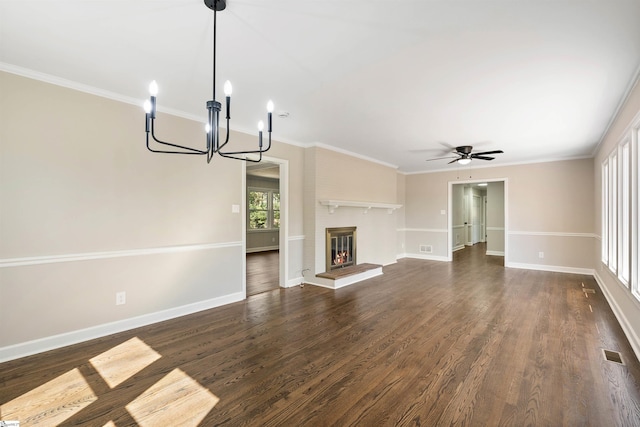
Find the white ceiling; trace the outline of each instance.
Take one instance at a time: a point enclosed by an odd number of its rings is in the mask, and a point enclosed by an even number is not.
[[[289,119],[274,118],[274,139],[299,144],[324,144],[394,165],[405,172],[456,168],[445,160],[426,162],[427,158],[443,156],[451,146],[472,145],[478,150],[505,150],[491,165],[590,156],[624,96],[636,78],[640,65],[640,0],[459,1],[455,0],[228,0],[227,9],[218,14],[217,99],[222,100],[222,84],[227,78],[233,82],[232,129],[253,132],[268,99],[274,99],[276,112],[289,111]],[[0,64],[4,70],[34,71],[142,102],[152,79],[160,84],[159,110],[176,111],[205,121],[205,102],[211,98],[213,13],[199,0],[0,0]],[[490,163],[474,160],[471,166]]]

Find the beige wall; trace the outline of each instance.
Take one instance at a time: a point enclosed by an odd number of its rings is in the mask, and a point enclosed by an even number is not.
[[[495,180],[506,179],[505,196],[507,201],[506,212],[507,235],[506,260],[513,267],[541,268],[563,271],[583,271],[592,267],[591,259],[584,259],[569,255],[573,249],[582,254],[586,250],[591,251],[595,243],[593,224],[593,192],[590,184],[593,179],[592,159],[575,160],[492,168],[466,169],[464,176],[465,180]],[[433,259],[447,259],[447,216],[441,214],[441,210],[447,210],[448,184],[457,182],[459,174],[455,169],[450,172],[429,173],[408,175],[406,185],[406,253],[412,256],[421,257],[418,248],[420,244],[434,245]],[[558,239],[562,240],[562,252],[549,249],[558,244]],[[540,251],[546,252],[543,259],[537,258]]]
[[[217,157],[209,165],[203,157],[153,154],[147,151],[144,142],[144,113],[139,107],[10,74],[0,72],[0,104],[0,260],[0,360],[135,326],[140,322],[154,321],[244,298],[244,163]],[[289,236],[298,236],[291,246],[303,245],[302,196],[303,149],[275,142],[269,154],[287,159],[289,166]],[[163,138],[204,145],[203,124],[159,113],[157,131]],[[256,137],[233,132],[232,141],[253,143]],[[294,256],[288,266],[299,275],[303,259]],[[126,291],[127,304],[115,306],[115,293]],[[232,213],[232,205],[241,205],[241,213]]]
[[[504,181],[497,181],[495,182],[489,182],[487,186],[487,213],[486,217],[487,235],[487,253],[495,255],[504,255],[505,247],[505,206]]]
[[[635,351],[636,355],[640,358],[640,304],[631,293],[630,289],[619,281],[600,260],[601,248],[601,242],[599,238],[595,247],[591,254],[595,265],[596,277],[611,306]],[[596,154],[593,165],[594,178],[593,183],[595,196],[592,210],[595,214],[593,219],[594,223],[594,228],[599,236],[601,235],[601,212],[602,208],[601,191],[601,165],[603,161],[621,141],[624,137],[630,135],[630,126],[633,122],[637,123],[640,118],[640,84],[636,84],[602,142]]]

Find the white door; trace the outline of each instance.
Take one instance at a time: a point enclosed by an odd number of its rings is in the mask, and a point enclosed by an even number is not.
[[[471,212],[472,216],[471,220],[472,224],[472,245],[482,241],[482,201],[481,197],[477,195],[473,195],[472,210]]]

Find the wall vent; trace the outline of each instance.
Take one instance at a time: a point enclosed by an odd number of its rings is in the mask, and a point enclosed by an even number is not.
[[[620,352],[608,350],[603,349],[603,353],[605,360],[624,365]]]
[[[419,252],[422,253],[431,253],[433,252],[433,248],[432,245],[420,245],[419,248]]]

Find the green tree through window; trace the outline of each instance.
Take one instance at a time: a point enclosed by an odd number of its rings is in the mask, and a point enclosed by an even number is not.
[[[248,194],[248,225],[249,229],[278,229],[280,225],[280,193],[274,190],[262,189],[249,189]]]

